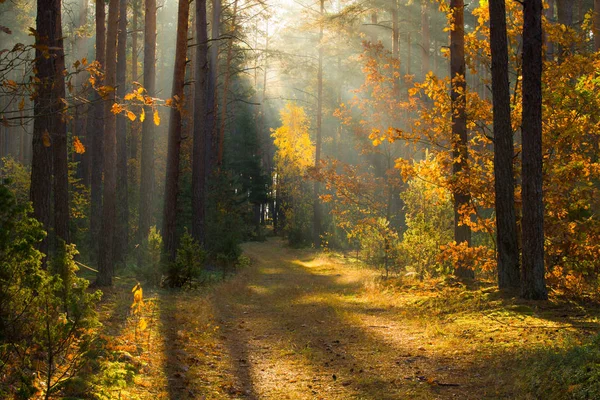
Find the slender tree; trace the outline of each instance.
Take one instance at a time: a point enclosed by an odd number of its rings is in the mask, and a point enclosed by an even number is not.
[[[468,140],[466,124],[466,98],[465,94],[466,88],[465,72],[464,11],[464,0],[451,0],[451,8],[453,12],[453,26],[450,39],[451,76],[452,82],[451,94],[452,112],[452,141],[454,161],[453,166],[453,174],[464,181],[467,170],[467,163],[468,155],[467,144]],[[461,223],[460,210],[469,204],[470,200],[469,190],[465,188],[454,188],[454,236],[456,243],[471,243],[471,231],[469,226]],[[473,270],[464,265],[456,265],[455,274],[461,278],[474,278]]]
[[[117,123],[116,116],[112,111],[112,105],[116,102],[115,90],[109,90],[105,99],[105,112],[104,119],[105,123],[104,136],[104,178],[102,220],[99,253],[98,274],[96,284],[100,286],[111,286],[114,272],[114,246],[116,215],[116,192],[117,162],[116,135]],[[106,49],[105,85],[110,88],[116,88],[116,79],[117,35],[119,12],[119,0],[110,0],[109,7]]]
[[[522,276],[522,297],[528,299],[547,299],[547,293],[544,274],[544,234],[543,230],[544,210],[542,184],[542,88],[541,82],[542,74],[542,27],[541,22],[542,0],[526,0],[523,2],[524,10],[522,70],[523,80],[522,150]]]
[[[116,126],[117,138],[117,205],[118,203],[114,247],[114,262],[119,263],[124,262],[128,246],[128,231],[129,219],[128,196],[127,127],[127,118],[121,113],[117,118]],[[127,0],[119,0],[119,12],[116,79],[117,87],[117,96],[121,99],[126,95],[127,91],[126,79],[127,55]]]
[[[90,222],[90,241],[91,255],[92,259],[98,261],[98,246],[102,215],[102,184],[103,162],[104,117],[104,107],[103,100],[97,92],[94,92],[93,99],[94,108],[93,115],[93,125],[90,132],[91,136],[91,199]],[[102,69],[105,65],[106,45],[106,27],[105,4],[104,0],[96,0],[96,13],[95,17],[96,27],[96,60]]]
[[[594,47],[595,51],[600,51],[600,0],[594,0],[594,18],[593,23],[594,43]]]
[[[490,32],[493,109],[494,143],[495,204],[496,208],[498,277],[498,286],[502,289],[511,289],[518,288],[520,284],[519,255],[514,197],[514,180],[513,167],[514,147],[511,120],[509,79],[508,68],[508,50],[505,0],[489,0],[490,22]]]
[[[154,164],[154,146],[155,140],[154,135],[155,131],[154,127],[153,118],[147,117],[143,122],[142,128],[141,161],[140,201],[139,210],[138,240],[141,244],[147,236],[152,224],[152,218],[155,171]],[[148,96],[155,97],[156,67],[156,0],[145,0],[144,54],[144,65],[143,74],[144,86]],[[146,115],[152,116],[152,107],[146,107],[145,111]],[[138,263],[141,263],[141,259],[138,259]]]
[[[174,103],[170,111],[170,117],[167,158],[162,233],[166,254],[171,261],[175,259],[177,247],[176,229],[177,209],[177,203],[179,188],[179,170],[182,124],[182,112],[185,108],[184,89],[186,64],[189,9],[189,0],[179,0],[178,11],[176,45],[175,62],[173,76],[172,98]]]
[[[315,169],[319,169],[321,158],[322,136],[323,93],[323,43],[324,29],[322,20],[324,16],[324,0],[320,0],[320,18],[318,52],[317,88],[317,107],[315,157]],[[322,217],[321,207],[319,197],[319,182],[315,180],[313,190],[313,243],[315,247],[320,247],[321,243],[321,222]],[[376,14],[373,14],[376,18]]]
[[[207,25],[206,0],[196,0],[196,36],[197,40],[196,53],[194,105],[195,106],[192,160],[192,235],[198,242],[203,244],[205,239],[205,216],[206,188],[206,153],[205,148],[211,142],[205,142],[209,138],[208,131],[207,87],[208,83],[208,44]]]
[[[59,169],[54,171],[54,196],[55,215],[54,224],[56,236],[68,240],[68,233],[65,229],[65,222],[68,231],[68,197],[64,199],[67,176],[62,162],[66,162],[66,126],[62,113],[62,100],[65,96],[64,67],[64,55],[61,16],[61,2],[57,0],[39,0],[37,4],[35,65],[38,82],[34,99],[34,128],[32,144],[33,152],[31,174],[30,197],[33,205],[34,217],[43,224],[45,230],[50,231],[52,176],[53,167]],[[39,248],[44,254],[48,254],[48,240],[44,239]],[[63,201],[67,201],[66,215],[64,215]],[[62,177],[56,174],[63,173]]]
[[[429,16],[429,9],[428,4],[429,0],[421,0],[421,37],[422,41],[421,46],[422,53],[421,66],[421,74],[423,78],[424,78],[431,68],[430,65],[430,39]]]
[[[209,72],[207,86],[207,108],[208,112],[206,120],[207,126],[206,134],[207,134],[205,149],[205,161],[207,164],[207,177],[213,173],[214,165],[217,160],[217,148],[217,128],[218,106],[218,98],[217,93],[219,42],[220,36],[221,12],[221,0],[212,0],[211,42],[209,48]]]

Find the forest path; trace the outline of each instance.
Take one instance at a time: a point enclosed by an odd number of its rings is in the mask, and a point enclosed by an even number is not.
[[[377,399],[472,399],[517,398],[519,393],[515,382],[524,367],[537,357],[534,351],[542,346],[551,346],[563,331],[522,328],[528,324],[554,324],[549,320],[521,313],[523,306],[489,319],[483,314],[486,307],[506,308],[505,300],[483,290],[471,291],[448,286],[423,288],[409,285],[398,289],[381,283],[380,274],[348,258],[331,257],[308,250],[290,249],[279,239],[270,239],[265,242],[244,244],[244,253],[252,259],[252,265],[239,271],[234,277],[206,291],[164,292],[159,293],[160,317],[157,333],[152,333],[149,367],[145,373],[136,378],[135,396],[144,399]]]
[[[305,250],[289,249],[282,240],[272,239],[266,242],[245,244],[244,251],[253,261],[253,265],[219,290],[213,298],[215,316],[221,328],[221,337],[228,354],[230,372],[234,378],[232,397],[260,399],[397,399],[476,398],[497,393],[496,388],[489,388],[472,371],[485,367],[473,365],[475,360],[456,360],[466,357],[452,347],[440,351],[429,345],[431,330],[427,318],[408,325],[395,305],[373,301],[372,294],[364,290],[365,285],[377,279],[378,273],[353,265],[348,265],[341,259],[319,256]]]

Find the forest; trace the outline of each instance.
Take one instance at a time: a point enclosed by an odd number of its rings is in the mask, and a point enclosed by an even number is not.
[[[0,0],[0,398],[13,399],[544,399],[600,399],[600,194],[600,0],[70,0]]]

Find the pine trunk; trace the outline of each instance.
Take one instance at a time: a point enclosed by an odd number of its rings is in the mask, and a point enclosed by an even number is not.
[[[490,32],[493,110],[495,192],[497,239],[498,283],[499,289],[516,289],[520,286],[519,255],[514,197],[514,178],[513,167],[514,147],[511,120],[509,79],[508,68],[508,49],[505,0],[489,0],[490,20]]]
[[[179,188],[179,173],[182,121],[181,113],[185,106],[184,91],[187,48],[187,41],[189,10],[189,0],[179,0],[175,60],[172,91],[173,105],[170,111],[170,118],[166,169],[165,192],[163,215],[163,226],[162,233],[165,252],[170,261],[175,260],[177,248],[176,226],[177,214],[177,203]]]
[[[544,238],[543,225],[544,213],[542,175],[542,87],[541,83],[542,73],[542,27],[541,22],[542,0],[525,0],[524,5],[523,50],[522,68],[523,82],[522,148],[522,247],[522,297],[528,299],[547,299],[547,293],[544,274]]]
[[[111,286],[114,273],[114,247],[116,216],[116,184],[117,164],[116,134],[117,124],[116,116],[112,111],[112,106],[116,100],[115,91],[109,91],[105,99],[105,112],[104,119],[105,123],[104,136],[104,159],[105,163],[104,174],[104,182],[101,232],[97,282],[97,286]],[[105,85],[114,88],[116,84],[117,35],[119,14],[119,0],[110,0],[109,4],[108,27],[107,31],[106,54]]]
[[[318,51],[317,92],[316,148],[315,151],[315,168],[318,172],[320,166],[322,139],[322,125],[323,103],[323,38],[324,30],[322,20],[320,24]],[[322,221],[320,200],[319,195],[320,190],[318,181],[314,181],[313,196],[313,243],[316,248],[320,247],[321,243],[321,225]],[[322,18],[324,14],[324,0],[320,0],[320,14]]]
[[[194,126],[192,160],[192,237],[203,245],[205,238],[206,174],[206,153],[205,148],[210,145],[206,141],[209,136],[208,131],[207,87],[208,81],[208,46],[206,0],[196,0],[196,36],[197,40],[195,73],[194,114]]]
[[[90,247],[92,260],[97,262],[99,258],[98,247],[102,215],[102,185],[103,163],[104,123],[104,101],[97,92],[94,92],[93,101],[94,106],[92,130],[90,131],[91,139],[91,200],[90,223]],[[106,48],[105,5],[104,0],[96,0],[96,61],[100,64],[100,68],[105,69],[105,64]],[[99,85],[104,84],[99,81]]]
[[[115,230],[114,253],[114,260],[116,264],[124,263],[128,247],[129,210],[128,205],[128,185],[127,122],[128,118],[122,114],[118,114],[116,123],[117,141],[117,203],[119,206],[116,212],[117,217]],[[127,0],[119,0],[119,11],[117,59],[117,95],[119,99],[123,99],[127,92],[126,78],[127,56]]]
[[[145,110],[146,117],[142,124],[141,163],[140,199],[139,211],[138,242],[142,244],[147,237],[152,224],[154,183],[155,172],[154,163],[155,163],[154,156],[155,131],[153,119],[153,108],[146,105]],[[144,50],[144,63],[143,74],[144,86],[148,96],[155,97],[156,66],[155,68],[156,57],[156,0],[145,0],[145,7]],[[141,251],[138,255],[138,266],[141,262]]]
[[[454,161],[453,166],[453,174],[460,182],[454,190],[454,237],[457,244],[464,243],[471,244],[471,231],[469,226],[461,223],[460,210],[470,203],[469,187],[465,187],[468,154],[467,145],[468,140],[466,124],[466,92],[464,25],[464,0],[451,0],[451,7],[454,13],[454,28],[451,32],[451,39],[450,50],[452,87],[451,91],[452,113],[452,140]],[[474,272],[468,265],[457,265],[454,272],[459,278],[474,278]]]

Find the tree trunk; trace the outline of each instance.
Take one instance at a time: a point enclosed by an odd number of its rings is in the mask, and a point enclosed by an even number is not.
[[[495,193],[497,237],[498,285],[500,289],[516,289],[520,286],[519,255],[514,197],[514,178],[513,167],[514,147],[511,120],[509,79],[508,68],[508,51],[505,0],[489,0],[490,22],[490,32],[493,108]]]
[[[461,223],[460,209],[470,204],[469,188],[464,186],[464,180],[466,179],[468,154],[467,145],[468,140],[466,124],[466,100],[465,93],[466,89],[464,27],[464,0],[451,0],[451,7],[454,13],[454,28],[451,32],[451,42],[450,46],[452,87],[451,91],[452,111],[452,141],[454,162],[453,167],[453,174],[463,185],[454,188],[454,237],[457,244],[466,242],[470,247],[471,239],[471,231],[469,226]],[[465,265],[456,265],[455,274],[461,278],[474,278],[474,271]]]
[[[429,19],[428,4],[429,0],[421,0],[421,10],[422,44],[422,56],[421,73],[423,80],[427,74],[430,70],[430,38]]]
[[[103,162],[104,124],[104,101],[97,92],[94,92],[93,101],[94,106],[93,127],[90,132],[91,138],[91,199],[90,222],[90,247],[92,260],[97,262],[99,258],[98,247],[102,215],[102,184]],[[96,0],[96,61],[100,64],[100,68],[105,69],[106,44],[105,11],[105,4],[104,0]]]
[[[146,117],[142,124],[141,165],[140,200],[139,211],[138,242],[142,244],[147,237],[152,224],[154,183],[155,172],[154,163],[154,144],[155,140],[154,136],[155,130],[152,116],[153,112],[152,107],[145,106],[145,111]],[[155,92],[156,66],[155,68],[156,56],[156,0],[145,0],[144,54],[144,65],[143,74],[144,86],[148,96],[155,97]],[[138,258],[138,264],[141,264],[141,251]]]
[[[315,163],[315,168],[318,172],[320,165],[322,138],[322,125],[323,103],[323,38],[324,30],[322,21],[320,21],[318,51],[317,92],[317,109]],[[313,243],[316,248],[320,247],[321,243],[321,207],[319,197],[319,182],[315,179],[313,191]],[[324,0],[320,0],[320,16],[323,17],[324,13]]]
[[[208,131],[207,87],[208,81],[208,46],[206,0],[196,0],[196,44],[195,86],[194,101],[195,108],[194,117],[194,126],[192,160],[192,236],[202,245],[205,241],[205,214],[206,192],[206,153],[205,148],[210,144],[205,141],[209,138]]]
[[[128,175],[127,171],[128,167],[127,140],[127,122],[128,118],[120,113],[117,117],[117,124],[116,128],[117,136],[117,203],[118,205],[115,231],[114,252],[114,260],[116,264],[124,263],[128,247],[129,210],[128,205]],[[117,97],[122,100],[127,93],[126,76],[127,56],[127,0],[120,0],[119,5],[119,11],[117,61]]]
[[[175,261],[177,246],[176,228],[179,173],[182,121],[181,113],[185,106],[184,93],[187,47],[187,41],[189,10],[189,0],[179,0],[178,12],[175,62],[173,76],[173,85],[172,90],[173,106],[170,111],[170,116],[166,170],[165,193],[163,215],[163,226],[162,233],[165,252],[170,261]]]
[[[523,50],[522,70],[523,78],[522,152],[522,247],[522,297],[528,299],[547,299],[547,293],[544,274],[544,240],[543,223],[544,213],[542,176],[542,87],[541,83],[542,73],[542,28],[541,24],[542,0],[525,0],[524,5]]]
[[[546,45],[546,60],[553,60],[555,50],[554,47],[554,43],[549,40],[547,35],[548,34],[544,33],[544,38]],[[555,8],[555,0],[548,0],[548,7],[545,12],[546,19],[550,22],[555,22],[555,16],[554,12]]]
[[[117,124],[116,116],[112,111],[112,106],[116,101],[115,91],[109,91],[105,99],[104,157],[105,164],[104,173],[104,182],[102,216],[102,227],[101,231],[97,282],[97,286],[111,286],[114,273],[114,248],[116,213],[116,186],[117,164],[116,134]],[[116,84],[117,34],[119,14],[119,0],[110,0],[109,8],[106,51],[105,85],[114,88]]]
[[[213,172],[216,159],[217,132],[218,98],[217,93],[219,44],[220,32],[221,0],[212,0],[212,7],[211,40],[209,62],[210,61],[207,91],[208,92],[207,103],[207,107],[208,113],[206,122],[208,126],[206,131],[207,137],[205,141],[205,157],[207,176],[211,176]]]
[[[132,50],[131,65],[131,77],[133,82],[139,81],[138,72],[138,24],[140,0],[133,0],[132,11],[132,29],[131,46]],[[136,119],[131,126],[131,130],[129,150],[129,158],[135,160],[138,158],[138,138],[140,125],[138,121],[140,119]],[[132,177],[137,178],[137,163],[133,163],[130,173]]]
[[[399,60],[399,25],[398,4],[397,0],[393,0],[391,12],[392,16],[392,56],[394,60]],[[394,78],[393,82],[394,88],[394,94],[397,99],[400,92],[400,78]],[[338,104],[342,103],[340,98],[338,103]],[[339,73],[343,72],[338,69]]]
[[[232,19],[232,30],[231,30],[226,61],[226,66],[223,90],[223,108],[221,112],[221,125],[219,134],[218,151],[218,157],[217,164],[221,166],[223,159],[224,141],[226,124],[227,114],[227,107],[228,93],[231,76],[230,70],[233,53],[234,38],[236,34],[236,21],[238,0],[234,0]]]
[[[55,167],[60,154],[64,148],[66,159],[66,144],[62,141],[66,140],[66,126],[63,119],[61,98],[64,98],[64,55],[61,22],[61,2],[57,0],[38,0],[37,4],[35,65],[38,82],[34,99],[34,130],[32,143],[33,151],[30,192],[30,196],[33,206],[33,215],[43,226],[46,231],[50,232],[51,198],[53,158]],[[55,178],[56,191],[60,191],[63,195],[61,184],[67,179],[67,175]],[[43,254],[48,254],[48,241],[47,237],[39,244],[39,249]],[[55,197],[55,207],[61,201]],[[60,222],[56,215],[54,223]],[[62,231],[57,231],[57,234],[65,235]],[[62,225],[57,229],[63,229]]]

